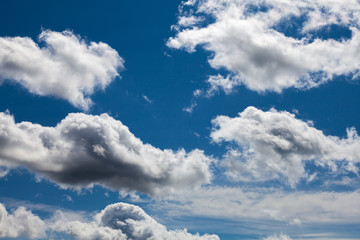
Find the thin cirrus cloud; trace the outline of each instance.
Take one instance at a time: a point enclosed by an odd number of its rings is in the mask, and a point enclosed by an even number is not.
[[[29,238],[42,238],[47,237],[47,233],[51,233],[53,239],[57,239],[56,233],[64,233],[81,240],[103,239],[106,240],[124,240],[129,239],[138,240],[142,239],[177,240],[219,240],[219,236],[206,234],[202,235],[188,233],[186,229],[180,230],[169,230],[163,225],[159,223],[143,211],[140,207],[130,204],[120,202],[108,206],[99,213],[92,216],[92,220],[87,220],[80,215],[58,211],[50,218],[43,220],[23,207],[20,207],[12,213],[8,213],[4,206],[0,202],[0,237],[14,237],[25,236]]]
[[[360,224],[360,210],[357,203],[360,199],[360,190],[344,192],[324,191],[313,192],[309,191],[294,191],[288,192],[280,189],[248,187],[205,186],[195,191],[187,191],[171,194],[161,201],[152,203],[154,208],[159,209],[169,216],[184,217],[188,217],[192,216],[231,220],[233,223],[240,222],[242,225],[249,224],[249,230],[243,234],[253,234],[261,228],[264,234],[270,231],[281,231],[286,224],[290,231],[291,226],[295,227],[302,226],[304,230],[310,226],[335,225]],[[253,225],[257,223],[258,227],[254,230]],[[232,224],[231,226],[232,231],[236,231]]]
[[[167,149],[161,150],[143,142],[132,134],[126,126],[106,114],[96,116],[79,113],[70,114],[55,127],[46,127],[28,122],[15,123],[13,116],[6,113],[0,113],[0,165],[7,168],[24,167],[35,173],[47,178],[66,188],[72,188],[91,187],[94,183],[114,190],[137,191],[156,196],[177,190],[196,187],[210,182],[212,174],[210,168],[213,159],[204,155],[203,151],[196,149],[190,152],[186,152],[182,149],[175,151]]]
[[[275,235],[264,238],[262,239],[265,240],[291,240],[291,239],[288,235],[282,234],[278,235]]]
[[[360,3],[355,0],[334,1],[272,0],[213,0],[197,1],[191,0],[181,4],[178,23],[173,28],[178,33],[173,37],[169,38],[167,44],[170,48],[183,49],[193,53],[198,45],[212,53],[209,62],[212,67],[216,69],[224,68],[231,73],[227,76],[210,76],[208,81],[210,94],[215,90],[223,89],[227,95],[231,93],[236,86],[243,85],[252,90],[260,92],[267,91],[280,92],[284,89],[292,87],[301,88],[311,88],[330,80],[337,76],[344,75],[354,78],[358,77],[360,66],[360,31],[359,27],[360,19]]]
[[[39,34],[39,41],[45,45],[41,47],[31,39],[27,37],[0,37],[0,83],[7,81],[15,82],[23,86],[32,93],[44,96],[54,96],[69,101],[72,105],[87,111],[92,104],[90,97],[98,88],[103,90],[119,75],[118,71],[122,70],[124,61],[115,50],[105,43],[100,42],[98,43],[92,42],[88,43],[79,36],[70,31],[58,32],[47,30]]]
[[[219,116],[212,120],[213,126],[211,137],[214,142],[220,143],[224,142],[229,144],[229,148],[221,164],[227,169],[227,175],[232,179],[242,181],[265,181],[275,179],[284,179],[289,185],[293,187],[303,178],[311,182],[316,175],[309,175],[304,166],[306,161],[312,161],[316,166],[327,169],[333,172],[339,172],[344,171],[358,175],[359,171],[357,166],[360,158],[360,139],[355,129],[351,128],[347,129],[347,138],[340,138],[333,136],[327,136],[321,131],[313,127],[311,122],[305,122],[296,118],[295,115],[285,111],[278,111],[274,109],[265,112],[254,107],[248,107],[236,117],[232,118],[225,116]],[[233,146],[228,143],[236,143]]]

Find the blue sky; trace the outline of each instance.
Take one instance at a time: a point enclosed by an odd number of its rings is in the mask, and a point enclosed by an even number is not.
[[[359,177],[360,157],[359,118],[360,1],[355,0],[333,1],[291,0],[117,1],[0,1],[0,204],[0,239],[251,239],[274,240],[305,239],[360,239],[360,184]]]

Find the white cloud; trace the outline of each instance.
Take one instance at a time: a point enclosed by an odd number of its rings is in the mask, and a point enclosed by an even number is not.
[[[75,212],[71,212],[58,210],[53,216],[47,219],[41,219],[23,207],[20,207],[11,214],[7,212],[4,206],[0,202],[0,238],[5,237],[13,238],[23,236],[30,238],[48,238],[50,234],[52,239],[59,239],[55,233],[64,233],[72,236],[80,240],[102,239],[107,240],[125,240],[129,239],[138,240],[142,239],[157,240],[219,240],[219,236],[206,234],[202,235],[188,233],[186,229],[178,230],[169,230],[163,225],[159,223],[147,214],[139,207],[131,204],[123,203],[117,203],[108,206],[99,213],[94,215],[89,218]]]
[[[45,224],[39,217],[34,215],[29,211],[22,207],[17,208],[13,213],[8,213],[3,204],[0,203],[0,238],[8,237],[9,238],[14,238],[22,236],[25,236],[29,238],[41,238],[46,236],[45,232],[46,228]]]
[[[184,27],[192,26],[202,21],[203,19],[199,17],[191,16],[179,16],[178,23],[179,26]],[[177,27],[175,24],[174,27]]]
[[[219,116],[212,120],[213,126],[211,137],[213,141],[218,143],[225,142],[236,143],[227,152],[222,163],[227,169],[227,173],[233,180],[248,181],[264,181],[274,179],[285,179],[291,186],[295,186],[301,178],[306,178],[313,179],[315,175],[308,175],[304,166],[305,161],[312,160],[318,167],[326,167],[335,172],[339,166],[336,161],[344,161],[341,166],[341,171],[353,171],[354,164],[358,163],[360,159],[360,139],[355,129],[351,128],[347,129],[347,138],[340,138],[333,136],[327,136],[321,131],[313,127],[311,122],[305,122],[295,118],[295,115],[285,111],[279,112],[274,109],[265,112],[254,107],[248,107],[236,117],[232,118],[225,116]]]
[[[79,113],[70,114],[55,127],[46,127],[28,122],[15,123],[14,118],[6,113],[0,113],[0,165],[10,168],[19,166],[27,168],[31,171],[46,177],[64,187],[90,187],[95,183],[111,189],[143,192],[154,196],[177,190],[196,187],[202,184],[210,182],[211,176],[210,166],[212,159],[204,155],[203,151],[196,149],[188,153],[181,149],[174,151],[167,149],[161,150],[143,142],[132,134],[126,126],[106,114],[96,116]]]
[[[8,169],[4,169],[0,167],[0,178],[5,177],[9,172],[9,170]]]
[[[190,114],[192,113],[194,109],[197,105],[197,103],[196,102],[192,102],[191,105],[183,108],[182,111],[186,112]]]
[[[222,90],[228,95],[229,94],[233,93],[235,87],[241,85],[241,80],[235,77],[232,77],[228,76],[225,78],[219,74],[219,75],[214,76],[210,76],[208,80],[206,81],[209,83],[210,87],[207,91],[207,96],[211,97],[212,96],[221,89]]]
[[[123,60],[114,49],[102,42],[98,43],[92,42],[88,43],[70,31],[56,32],[48,30],[42,32],[39,36],[39,42],[45,44],[42,48],[31,39],[26,37],[0,37],[0,83],[6,80],[13,81],[22,85],[32,93],[44,96],[45,95],[53,96],[67,100],[74,106],[87,110],[92,104],[90,97],[96,89],[100,89],[104,90],[114,79],[115,77],[119,76],[118,71],[123,69]]]
[[[269,188],[230,187],[212,186],[201,188],[196,191],[187,191],[180,193],[175,193],[168,196],[161,201],[153,203],[153,208],[158,209],[166,214],[170,216],[203,217],[219,219],[227,219],[234,223],[239,222],[243,224],[248,224],[257,231],[261,229],[265,232],[278,230],[278,226],[283,230],[285,225],[290,229],[292,224],[297,228],[300,224],[304,231],[310,226],[325,226],[329,227],[333,224],[356,224],[360,223],[360,210],[357,203],[360,199],[360,194],[359,190],[351,192],[340,192],[326,191],[314,192],[298,191],[288,192],[277,189]]]
[[[193,96],[196,97],[200,97],[203,93],[204,92],[200,89],[196,89],[195,91],[194,89]]]
[[[106,239],[110,240],[121,239],[128,239],[171,240],[219,240],[219,237],[215,235],[206,235],[192,234],[188,233],[186,229],[182,230],[167,230],[165,226],[159,223],[147,214],[139,207],[134,205],[123,203],[117,203],[108,206],[94,217],[91,221],[67,219],[60,211],[51,224],[51,228],[55,231],[64,232],[74,236],[78,239]]]
[[[152,102],[146,95],[142,95],[145,101],[151,104]]]
[[[197,46],[201,46],[206,50],[213,53],[209,60],[210,65],[216,69],[224,68],[233,74],[223,79],[232,83],[211,85],[210,89],[214,86],[221,87],[228,92],[241,83],[245,85],[250,89],[261,92],[267,90],[279,92],[288,87],[307,88],[314,87],[339,75],[348,75],[357,78],[360,68],[360,27],[360,4],[357,0],[331,1],[297,0],[206,0],[185,2],[181,5],[178,25],[173,28],[177,30],[176,36],[169,39],[167,45],[172,48],[185,49],[190,52],[194,52]],[[348,39],[324,39],[316,37],[334,25],[348,29],[352,36]],[[300,39],[282,33],[288,29],[294,35],[299,35]],[[208,21],[199,21],[205,17]]]

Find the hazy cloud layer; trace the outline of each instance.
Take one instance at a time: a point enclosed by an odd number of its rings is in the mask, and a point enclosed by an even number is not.
[[[39,217],[34,215],[29,211],[22,207],[17,208],[13,213],[8,213],[3,204],[0,203],[0,238],[14,238],[22,236],[25,236],[29,238],[41,238],[46,236],[45,232],[46,228],[45,224]]]
[[[313,127],[311,122],[305,122],[295,118],[295,115],[285,111],[281,112],[274,109],[265,112],[254,107],[248,107],[236,117],[232,118],[225,116],[219,116],[212,120],[213,126],[211,137],[213,141],[219,143],[224,142],[229,143],[229,148],[222,163],[226,167],[228,175],[234,180],[247,181],[264,181],[274,179],[285,179],[291,186],[295,186],[301,178],[305,178],[310,182],[316,175],[309,175],[306,171],[304,166],[306,161],[312,160],[319,167],[326,168],[334,172],[338,170],[338,165],[336,161],[342,161],[341,170],[344,171],[352,172],[358,175],[359,170],[356,165],[360,160],[360,139],[355,129],[351,128],[347,129],[347,138],[340,138],[333,136],[327,136],[321,131]],[[236,143],[232,146],[230,143]]]
[[[40,46],[31,39],[27,37],[0,37],[0,83],[6,80],[13,81],[22,85],[32,93],[40,95],[49,95],[64,99],[68,101],[75,106],[86,110],[91,106],[92,102],[89,96],[97,89],[104,89],[113,81],[115,77],[119,76],[118,71],[123,69],[123,60],[114,49],[102,42],[98,43],[92,42],[88,43],[70,31],[58,32],[48,30],[42,32],[39,37]]]
[[[263,232],[271,230],[272,231],[281,230],[285,226],[289,227],[303,225],[305,230],[307,226],[327,224],[356,224],[360,224],[360,210],[357,203],[360,199],[360,194],[359,190],[348,192],[341,192],[325,191],[313,192],[299,191],[287,192],[279,189],[267,188],[229,187],[213,186],[211,187],[203,187],[195,191],[187,191],[180,194],[172,194],[162,201],[153,203],[153,207],[162,211],[168,215],[177,217],[184,216],[193,216],[221,219],[228,219],[235,223],[237,221],[243,224],[248,224],[252,229],[256,225],[256,231],[262,228]],[[275,228],[280,226],[280,229]]]
[[[0,164],[9,168],[20,166],[46,177],[64,187],[87,187],[93,184],[98,184],[111,189],[134,190],[154,195],[158,195],[177,190],[195,187],[210,182],[211,174],[209,167],[212,159],[204,155],[203,151],[196,149],[188,153],[181,149],[174,151],[167,149],[161,150],[143,142],[132,134],[126,126],[106,114],[96,116],[79,113],[70,114],[55,127],[46,127],[28,122],[15,123],[14,118],[6,113],[0,113]]]
[[[267,237],[262,240],[291,240],[291,238],[289,236],[283,234],[276,236],[277,235]]]
[[[355,0],[332,1],[294,0],[211,0],[198,1],[190,0],[180,5],[179,22],[172,28],[177,31],[176,36],[169,39],[167,43],[169,47],[194,52],[197,46],[201,46],[205,49],[213,53],[209,60],[210,65],[216,69],[224,68],[232,73],[225,77],[213,76],[209,77],[210,91],[221,88],[227,93],[231,92],[233,88],[241,84],[246,85],[249,89],[261,92],[267,90],[279,92],[288,87],[307,88],[314,87],[339,75],[348,75],[354,78],[358,77],[360,66],[360,23],[360,2]]]
[[[206,235],[201,236],[198,234],[195,235],[188,233],[186,229],[182,230],[168,230],[164,225],[160,224],[155,220],[144,212],[140,207],[134,205],[123,203],[117,203],[108,206],[98,214],[94,216],[92,221],[79,220],[73,221],[66,218],[66,216],[60,213],[54,218],[55,220],[51,228],[56,231],[60,231],[65,232],[81,240],[96,239],[117,240],[124,239],[129,239],[138,240],[142,239],[155,240],[219,240],[219,237],[215,235]]]

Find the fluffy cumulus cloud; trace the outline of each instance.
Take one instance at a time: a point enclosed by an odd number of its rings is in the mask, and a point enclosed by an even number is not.
[[[6,209],[3,204],[0,203],[0,238],[14,238],[22,236],[25,236],[29,238],[41,238],[46,236],[45,232],[46,228],[45,224],[39,217],[34,215],[29,211],[22,207],[17,208],[13,213],[9,213]]]
[[[210,182],[211,175],[210,166],[212,159],[204,155],[203,151],[196,149],[190,152],[181,149],[174,151],[166,149],[161,150],[143,142],[132,134],[126,126],[106,114],[96,116],[80,113],[70,114],[55,127],[46,127],[28,122],[15,123],[13,116],[5,113],[0,113],[0,165],[7,168],[19,166],[24,167],[65,187],[88,187],[95,183],[111,189],[134,191],[140,191],[154,196],[173,191],[188,188],[192,188]]]
[[[301,178],[305,178],[309,181],[313,180],[316,175],[308,174],[305,167],[305,163],[310,161],[318,167],[322,167],[334,172],[338,170],[350,172],[358,175],[359,170],[357,166],[360,160],[360,139],[355,129],[351,128],[347,129],[347,138],[340,138],[333,136],[327,136],[321,131],[313,127],[311,122],[307,122],[297,119],[294,114],[285,111],[281,112],[274,109],[265,112],[254,107],[248,107],[236,117],[232,118],[225,116],[219,116],[212,120],[213,126],[211,137],[213,141],[218,143],[225,142],[235,144],[228,144],[229,148],[222,163],[228,169],[227,174],[233,179],[243,181],[264,181],[274,179],[283,179],[292,186],[295,186]]]
[[[179,22],[172,28],[177,31],[176,35],[168,40],[167,45],[172,48],[183,49],[192,52],[196,50],[196,46],[201,46],[212,53],[208,63],[215,69],[224,68],[229,71],[229,75],[224,77],[212,76],[209,81],[210,89],[223,88],[227,94],[232,88],[244,83],[249,89],[261,92],[269,90],[279,92],[288,87],[307,88],[314,87],[339,75],[346,75],[354,78],[358,77],[360,66],[360,23],[360,3],[356,0],[345,0],[341,1],[329,0],[254,0],[192,0],[183,3],[180,7]]]
[[[160,240],[219,240],[219,236],[204,234],[206,235],[192,234],[188,233],[186,229],[180,230],[168,230],[164,225],[160,224],[155,220],[144,212],[140,207],[134,205],[123,203],[117,203],[108,206],[98,214],[94,216],[93,220],[89,221],[79,220],[74,221],[69,219],[64,214],[58,213],[54,220],[51,229],[67,233],[81,240],[86,239],[122,240],[131,239],[135,240],[139,239]]]
[[[40,46],[31,39],[27,37],[0,37],[0,83],[4,82],[4,80],[13,81],[23,86],[31,92],[40,95],[49,95],[64,99],[68,101],[75,106],[86,110],[91,106],[92,102],[89,96],[97,89],[104,89],[113,81],[115,77],[119,76],[118,71],[123,69],[123,60],[114,49],[104,43],[87,42],[70,31],[57,32],[46,30],[39,35]]]
[[[139,207],[131,204],[123,203],[117,203],[108,206],[103,210],[89,219],[83,216],[69,212],[64,212],[59,210],[51,217],[47,219],[41,219],[23,207],[20,207],[11,214],[8,213],[4,206],[0,203],[0,237],[15,237],[24,236],[30,238],[48,238],[51,234],[51,239],[58,239],[58,233],[64,233],[74,237],[80,240],[93,240],[97,239],[112,240],[126,240],[130,239],[135,240],[145,239],[152,240],[219,240],[218,235],[211,235],[207,234],[203,235],[188,233],[186,229],[180,230],[169,230],[163,225],[159,223],[147,214]]]

